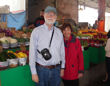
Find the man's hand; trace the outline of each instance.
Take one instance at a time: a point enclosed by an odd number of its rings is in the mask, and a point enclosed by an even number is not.
[[[37,83],[39,83],[39,79],[37,74],[33,74],[32,76],[32,80]]]
[[[79,78],[83,77],[83,73],[79,73],[78,75],[78,79]]]
[[[60,74],[61,77],[65,76],[64,75],[64,69],[61,69]]]

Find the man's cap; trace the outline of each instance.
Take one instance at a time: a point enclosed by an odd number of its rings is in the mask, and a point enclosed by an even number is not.
[[[45,13],[52,12],[54,12],[57,16],[57,13],[56,8],[55,8],[51,6],[47,6],[44,11]]]

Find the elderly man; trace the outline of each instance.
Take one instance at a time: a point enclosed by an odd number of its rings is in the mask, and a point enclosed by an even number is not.
[[[50,6],[48,6],[44,11],[44,16],[45,22],[44,24],[40,26],[35,28],[32,33],[31,36],[30,41],[29,58],[29,63],[32,75],[32,79],[35,83],[36,81],[36,86],[60,86],[61,77],[62,77],[64,73],[65,63],[65,54],[64,45],[63,36],[60,30],[56,27],[54,25],[55,22],[57,17],[57,12],[55,8]]]

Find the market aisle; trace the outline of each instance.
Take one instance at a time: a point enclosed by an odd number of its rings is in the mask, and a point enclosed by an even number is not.
[[[90,69],[86,71],[85,70],[84,77],[79,80],[80,82],[80,86],[107,86],[106,83],[102,82],[103,78],[104,80],[106,70],[105,69],[105,64],[103,61],[103,63],[91,65]],[[61,86],[65,86],[62,84],[61,82]]]

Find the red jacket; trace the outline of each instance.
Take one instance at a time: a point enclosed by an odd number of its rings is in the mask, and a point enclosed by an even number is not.
[[[84,72],[84,66],[83,59],[83,55],[80,43],[79,39],[75,38],[75,36],[71,36],[69,40],[67,41],[66,42],[64,38],[65,46],[65,57],[66,63],[64,72],[64,76],[62,78],[66,80],[73,80],[78,79],[78,73]]]

